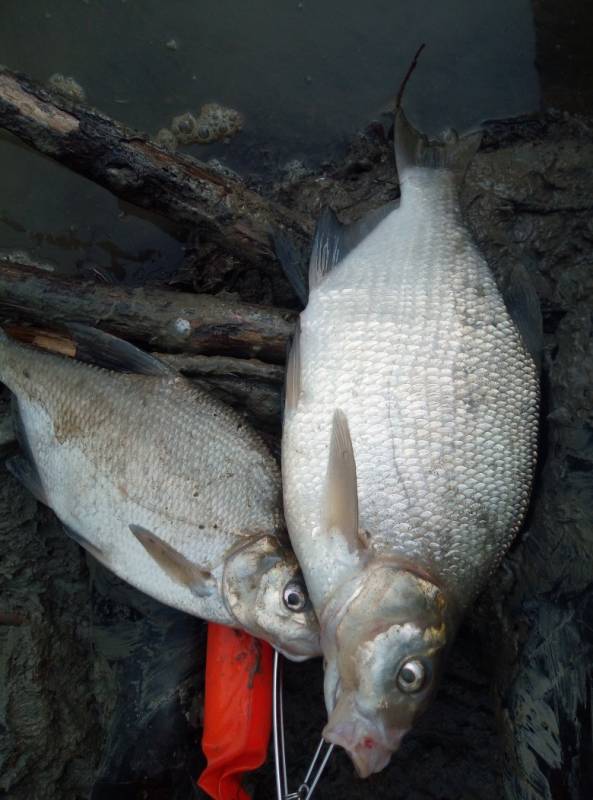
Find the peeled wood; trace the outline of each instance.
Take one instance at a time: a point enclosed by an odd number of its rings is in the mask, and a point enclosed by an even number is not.
[[[260,265],[276,261],[272,235],[277,232],[289,240],[296,254],[307,252],[313,225],[307,217],[268,200],[242,185],[209,169],[207,165],[191,157],[166,151],[144,134],[131,130],[96,110],[73,101],[21,74],[0,67],[0,126],[39,151],[104,187],[120,198],[183,225],[198,229],[203,235],[240,259]]]
[[[38,325],[64,325],[70,322],[79,322],[98,327],[123,338],[142,343],[152,350],[255,358],[276,363],[284,362],[287,341],[293,330],[296,314],[292,311],[231,301],[213,296],[160,290],[101,285],[69,279],[29,267],[0,262],[0,314],[4,320],[31,322]]]

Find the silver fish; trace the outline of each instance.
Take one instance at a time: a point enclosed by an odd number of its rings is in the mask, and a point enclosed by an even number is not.
[[[27,458],[17,456],[7,464],[40,501],[52,508],[70,534],[108,568],[134,586],[166,604],[205,619],[243,629],[266,640],[294,661],[319,654],[319,632],[297,562],[284,535],[279,468],[263,442],[238,414],[149,355],[105,333],[75,326],[74,331],[82,352],[114,371],[17,344],[0,331],[0,379],[13,392],[18,408],[18,427]]]
[[[539,399],[536,334],[539,309],[529,288],[514,280],[515,308],[527,314],[510,313],[491,273],[463,223],[458,202],[458,185],[479,143],[479,134],[432,144],[411,127],[400,112],[396,122],[396,156],[401,186],[401,206],[390,210],[358,244],[340,232],[337,222],[325,214],[316,236],[310,270],[310,296],[289,356],[282,457],[285,512],[289,533],[319,619],[325,663],[325,697],[329,717],[324,738],[347,749],[361,777],[383,769],[433,695],[442,669],[443,657],[468,606],[499,563],[518,530],[527,507],[535,462]]]

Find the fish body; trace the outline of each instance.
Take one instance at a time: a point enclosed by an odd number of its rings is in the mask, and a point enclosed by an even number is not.
[[[437,148],[429,146],[399,115],[396,148],[402,200],[361,242],[341,255],[339,237],[328,221],[317,237],[311,270],[309,302],[300,319],[300,332],[291,353],[283,434],[283,476],[285,511],[289,533],[321,625],[322,645],[326,662],[325,691],[329,716],[325,738],[346,747],[363,777],[383,767],[434,692],[444,655],[467,607],[495,569],[518,530],[527,507],[535,462],[539,397],[537,367],[487,265],[462,222],[457,195],[460,175],[477,142],[464,140]]]
[[[52,509],[76,539],[121,578],[168,605],[215,622],[243,628],[268,641],[296,660],[318,653],[317,625],[311,610],[303,607],[298,614],[285,606],[282,595],[286,586],[299,589],[299,568],[289,547],[284,540],[279,468],[260,437],[235,412],[149,356],[103,333],[83,331],[87,345],[109,348],[113,343],[133,360],[140,355],[145,375],[105,369],[17,344],[3,335],[0,339],[0,378],[14,393],[18,407],[19,426],[29,460],[13,463],[13,471]]]

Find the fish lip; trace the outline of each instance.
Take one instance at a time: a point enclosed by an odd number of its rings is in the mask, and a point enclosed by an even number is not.
[[[294,663],[300,663],[305,661],[311,658],[316,657],[311,655],[295,654],[290,652],[285,649],[278,646],[279,645],[273,645],[278,653],[288,660]]]
[[[312,658],[320,657],[322,653],[320,644],[318,639],[314,644],[307,636],[301,639],[297,639],[289,642],[284,641],[282,644],[273,642],[274,648],[282,655],[289,660],[297,663],[305,661]]]
[[[323,731],[323,737],[327,742],[342,747],[349,755],[360,778],[364,779],[375,773],[382,771],[389,763],[394,752],[398,750],[402,740],[409,729],[404,729],[394,732],[393,741],[388,745],[381,741],[382,736],[373,736],[370,732],[365,735],[359,736],[354,746],[349,738],[336,730],[331,729],[328,724]]]

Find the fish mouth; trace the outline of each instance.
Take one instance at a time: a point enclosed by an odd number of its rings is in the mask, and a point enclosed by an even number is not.
[[[364,779],[375,773],[379,772],[387,766],[393,754],[398,748],[407,730],[397,731],[397,735],[393,739],[388,746],[378,740],[377,736],[370,732],[353,738],[344,733],[326,726],[323,732],[323,736],[326,741],[339,746],[346,750],[350,757],[359,776]]]
[[[339,746],[346,750],[352,761],[358,775],[363,779],[382,770],[388,765],[393,751],[384,746],[370,735],[363,737],[355,743],[338,732],[326,729],[322,732],[324,739],[328,742]]]
[[[321,656],[322,653],[320,643],[318,638],[304,637],[300,639],[295,639],[287,642],[284,638],[282,642],[271,642],[278,652],[289,660],[295,662],[302,662],[309,659]]]
[[[388,764],[393,754],[399,747],[409,728],[405,728],[384,730],[378,725],[365,718],[356,708],[351,700],[344,702],[339,701],[323,731],[323,736],[326,741],[339,746],[346,750],[350,757],[359,776],[365,778],[384,769]]]

